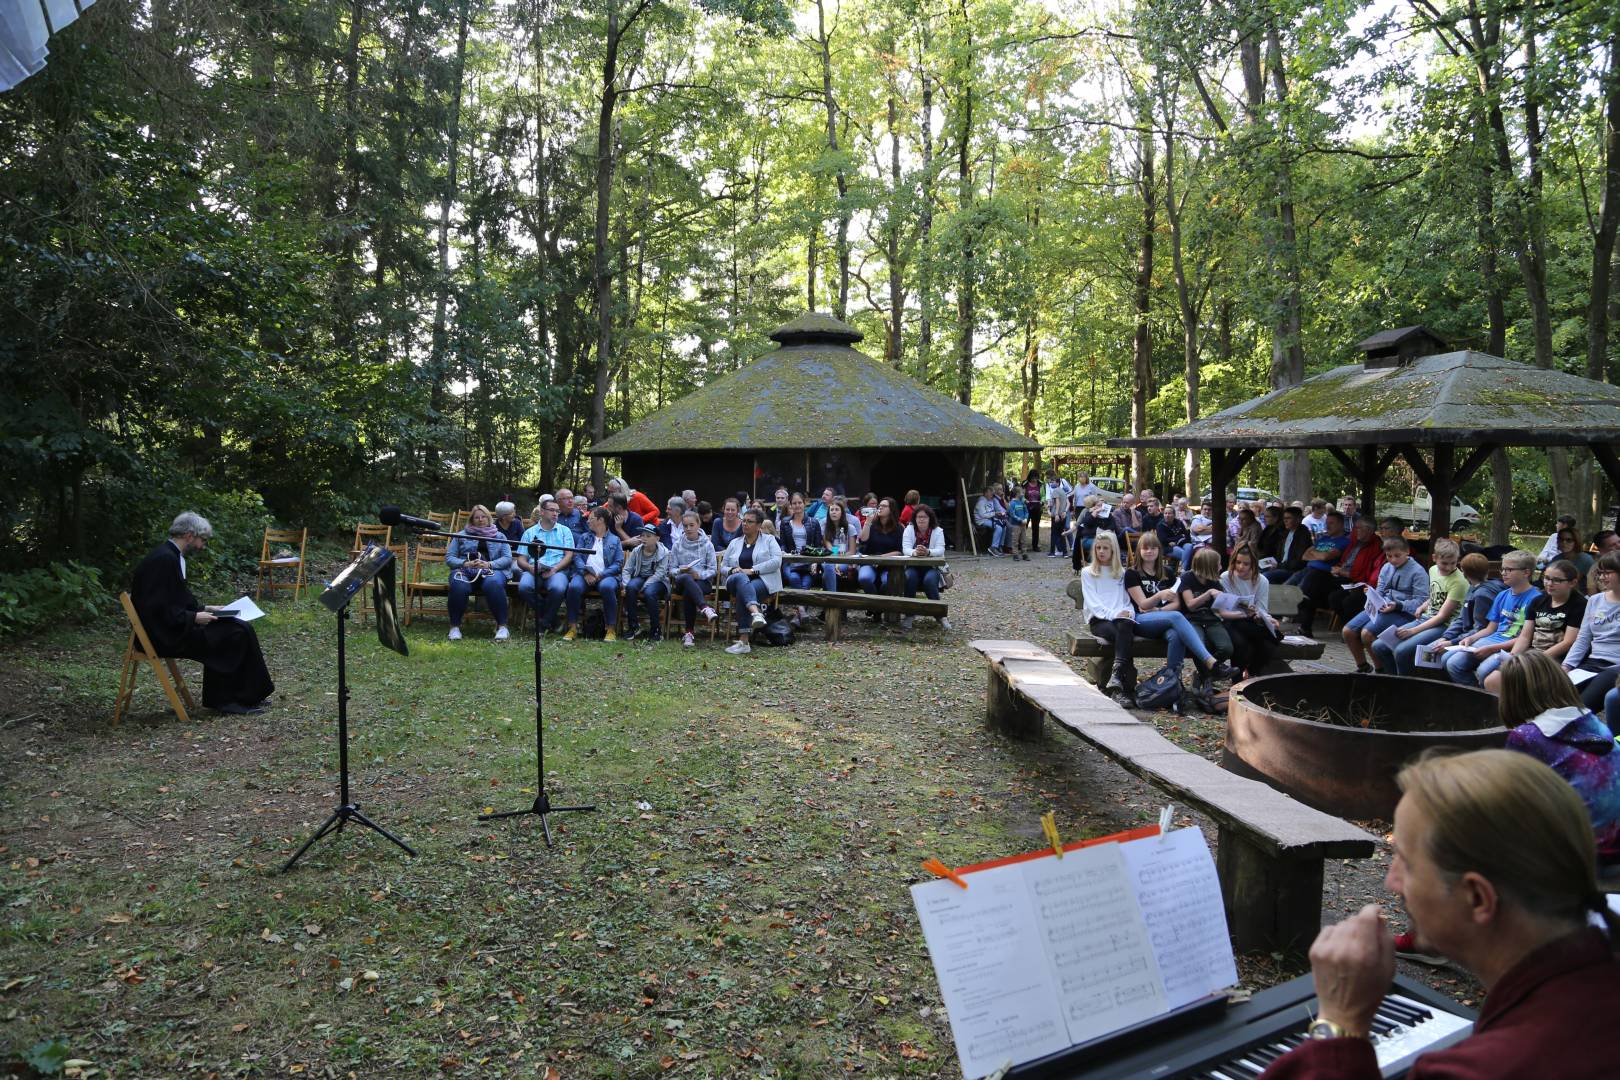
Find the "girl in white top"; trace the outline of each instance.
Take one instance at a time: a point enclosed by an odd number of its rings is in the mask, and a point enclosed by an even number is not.
[[[1117,537],[1112,531],[1100,530],[1093,541],[1089,560],[1080,573],[1085,611],[1089,627],[1094,635],[1112,644],[1114,656],[1111,674],[1104,689],[1123,704],[1134,705],[1134,698],[1127,684],[1134,682],[1133,649],[1136,632],[1135,607],[1126,590]]]
[[[1223,620],[1233,646],[1233,661],[1249,678],[1260,674],[1273,660],[1280,635],[1275,621],[1269,614],[1269,581],[1258,571],[1258,555],[1250,544],[1240,544],[1231,553],[1228,569],[1220,575],[1220,586],[1224,592],[1237,598],[1237,606],[1216,612]]]
[[[945,550],[945,530],[936,523],[932,509],[925,503],[919,503],[915,508],[912,519],[903,532],[901,553],[909,557],[924,557],[943,558]],[[906,568],[904,592],[906,596],[914,599],[920,586],[930,600],[940,600],[942,576],[939,567]],[[912,615],[903,615],[901,621],[901,628],[909,630],[913,624]],[[937,617],[942,630],[952,629],[948,619],[942,615]]]

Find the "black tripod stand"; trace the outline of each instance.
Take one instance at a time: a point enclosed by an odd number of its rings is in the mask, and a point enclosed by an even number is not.
[[[336,613],[338,630],[338,725],[340,788],[339,805],[319,828],[285,864],[281,872],[290,871],[303,855],[319,840],[330,833],[341,832],[345,824],[352,821],[358,826],[373,830],[398,846],[411,856],[416,856],[414,850],[397,837],[365,816],[350,798],[347,734],[347,703],[349,698],[346,680],[346,657],[345,648],[346,624],[349,614],[346,604]]]
[[[532,805],[522,809],[480,815],[478,821],[489,821],[533,814],[539,816],[547,846],[553,846],[547,816],[552,813],[595,811],[595,805],[555,806],[551,804],[545,785],[542,701],[542,675],[541,622],[538,609],[533,613],[534,627],[534,661],[536,706],[535,719],[537,780],[536,795]]]

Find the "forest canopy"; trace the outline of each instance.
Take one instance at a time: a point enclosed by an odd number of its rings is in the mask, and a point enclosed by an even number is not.
[[[1288,0],[428,0],[103,0],[53,40],[47,68],[0,97],[0,502],[8,567],[71,557],[116,565],[187,504],[253,535],[265,518],[339,529],[391,498],[417,505],[488,501],[583,477],[591,442],[766,351],[768,330],[811,307],[863,329],[871,354],[1049,445],[1158,431],[1354,359],[1353,343],[1380,329],[1423,322],[1450,343],[1605,380],[1613,374],[1611,281],[1620,191],[1620,6],[1595,1],[1509,6],[1495,0],[1306,4]],[[1598,505],[1590,463],[1521,449],[1483,475],[1481,506],[1516,496],[1521,525],[1545,525],[1553,506]],[[1345,487],[1331,460],[1262,455],[1254,477],[1287,493]],[[1198,491],[1197,455],[1144,462],[1166,484]]]

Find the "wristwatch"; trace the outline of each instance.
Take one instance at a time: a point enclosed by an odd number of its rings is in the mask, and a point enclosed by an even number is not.
[[[1342,1026],[1334,1021],[1318,1018],[1310,1024],[1306,1031],[1309,1039],[1317,1039],[1342,1038],[1348,1036],[1349,1032]]]

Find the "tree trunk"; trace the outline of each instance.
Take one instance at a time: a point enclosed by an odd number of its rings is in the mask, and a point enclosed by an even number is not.
[[[1133,438],[1143,438],[1147,433],[1147,404],[1152,392],[1153,377],[1151,325],[1149,321],[1156,217],[1156,186],[1154,174],[1154,149],[1151,116],[1140,124],[1138,190],[1142,200],[1142,225],[1133,295],[1135,322],[1133,338],[1133,382],[1131,400],[1131,433]],[[1133,485],[1139,488],[1147,485],[1149,478],[1146,448],[1137,447],[1132,450]]]
[[[609,258],[609,232],[614,161],[613,124],[618,93],[618,55],[624,29],[620,27],[618,0],[609,0],[607,7],[607,37],[603,64],[596,144],[593,276],[598,325],[597,346],[589,433],[592,440],[598,442],[605,438],[606,401],[612,365],[612,300]],[[605,467],[600,457],[592,457],[592,482],[600,493],[605,487]]]
[[[469,24],[469,0],[461,0],[458,16],[457,48],[453,71],[453,86],[446,135],[446,174],[441,191],[437,232],[437,276],[434,319],[432,324],[431,353],[428,369],[430,414],[435,421],[447,409],[448,367],[446,360],[448,345],[447,311],[451,290],[451,280],[449,232],[451,209],[458,194],[459,134],[464,75],[464,65]],[[437,478],[439,456],[436,444],[430,439],[426,455],[426,467],[430,478]]]
[[[1297,386],[1303,381],[1305,364],[1302,337],[1302,296],[1291,166],[1285,153],[1280,156],[1277,168],[1277,186],[1279,238],[1277,251],[1285,283],[1273,338],[1272,387],[1279,388]],[[1279,486],[1284,500],[1308,499],[1313,495],[1309,454],[1304,449],[1279,453]],[[1279,32],[1274,22],[1267,30],[1267,60],[1278,110],[1287,110],[1289,97]],[[1283,115],[1278,129],[1285,129],[1287,121]]]
[[[975,258],[975,240],[972,216],[974,212],[970,147],[973,101],[972,86],[964,85],[958,89],[962,97],[958,135],[958,212],[963,216],[962,247],[957,286],[957,353],[958,365],[957,378],[958,400],[965,405],[971,405],[973,380],[975,297],[974,262]]]
[[[1166,150],[1166,212],[1170,227],[1172,246],[1172,265],[1183,332],[1184,374],[1186,393],[1185,418],[1188,424],[1199,419],[1199,395],[1201,371],[1199,337],[1199,313],[1193,301],[1184,263],[1180,207],[1175,186],[1175,157],[1174,116],[1166,117],[1164,139]],[[1200,492],[1200,450],[1189,446],[1184,452],[1183,477],[1186,492],[1193,493]],[[1143,476],[1137,476],[1137,487],[1146,486]]]
[[[933,288],[933,244],[934,152],[932,126],[933,86],[926,69],[927,25],[925,20],[923,30],[924,59],[918,64],[921,69],[921,109],[919,117],[922,137],[922,162],[918,243],[917,250],[919,262],[918,284],[919,290],[919,318],[916,369],[918,378],[926,384],[932,384],[931,352],[932,344]]]
[[[834,252],[838,269],[838,278],[834,312],[835,317],[842,320],[847,318],[850,271],[850,247],[848,238],[851,216],[848,201],[848,184],[845,171],[841,166],[833,172],[838,195],[838,210]],[[833,91],[833,70],[830,57],[830,40],[826,28],[823,0],[816,0],[817,24],[817,41],[821,65],[822,95],[825,112],[827,148],[832,155],[839,155],[840,149],[837,134],[837,119],[838,111]]]
[[[900,253],[900,238],[903,215],[903,177],[899,144],[897,92],[891,87],[887,100],[887,124],[891,144],[890,153],[891,202],[886,232],[890,314],[886,348],[886,360],[897,369],[901,368],[904,306],[905,296],[903,268]]]

